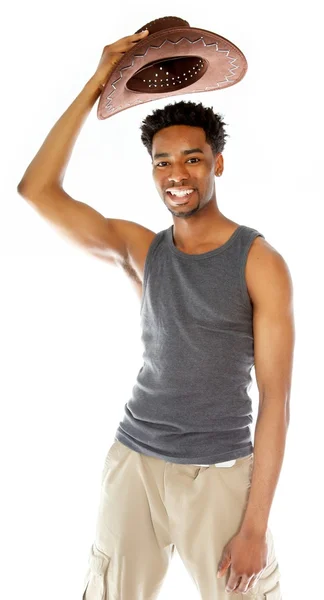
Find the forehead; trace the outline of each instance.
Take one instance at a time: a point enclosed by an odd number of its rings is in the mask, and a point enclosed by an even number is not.
[[[152,142],[152,153],[161,152],[165,151],[166,152],[175,153],[180,152],[188,147],[200,147],[205,152],[208,148],[205,131],[200,127],[181,125],[176,125],[168,127],[162,129],[154,135]]]

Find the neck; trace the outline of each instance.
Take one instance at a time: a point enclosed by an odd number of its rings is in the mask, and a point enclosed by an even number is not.
[[[229,234],[235,229],[238,224],[224,216],[213,202],[208,205],[187,219],[178,217],[173,218],[174,223],[173,228],[173,238],[176,245],[179,249],[188,250],[193,249],[201,245],[212,243],[217,240],[221,241],[223,237]]]

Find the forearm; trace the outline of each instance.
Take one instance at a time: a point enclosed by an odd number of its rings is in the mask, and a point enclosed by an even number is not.
[[[287,418],[287,408],[284,402],[265,402],[260,410],[257,421],[255,430],[254,449],[254,459],[251,484],[248,501],[240,531],[250,533],[265,534],[267,528],[270,511],[276,487],[278,482],[284,455],[288,423]]]
[[[66,169],[71,156],[74,145],[82,127],[92,108],[102,91],[100,84],[95,78],[91,78],[85,85],[80,93],[55,124],[47,136],[44,142],[27,169],[18,187],[21,191],[24,189],[29,191],[34,190],[38,191],[44,187],[53,184],[62,185]]]

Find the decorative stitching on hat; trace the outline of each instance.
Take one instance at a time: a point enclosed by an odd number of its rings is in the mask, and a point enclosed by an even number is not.
[[[148,46],[145,53],[141,55],[134,55],[131,64],[119,70],[120,78],[111,83],[111,85],[114,89],[106,98],[107,102],[104,107],[109,111],[114,110],[114,106],[109,106],[113,99],[112,97],[116,90],[117,89],[115,84],[119,82],[122,79],[123,75],[122,71],[127,70],[133,67],[135,62],[136,58],[144,58],[150,49],[160,49],[166,42],[173,44],[174,46],[178,44],[184,40],[192,45],[202,41],[205,47],[212,48],[210,47],[215,46],[216,51],[224,53],[229,57],[230,50],[219,50],[217,42],[209,44],[206,44],[202,36],[196,40],[192,41],[185,37],[180,38],[176,43],[171,40],[165,39],[160,46],[154,46],[152,45]],[[229,70],[230,72],[234,69],[238,69],[240,66],[232,64],[237,60],[237,56],[236,58],[229,59],[232,66]],[[233,71],[230,76],[225,76],[225,80],[217,83],[218,88],[222,83],[230,82],[229,77],[236,75]],[[210,86],[203,88],[194,90],[197,92],[201,91],[205,91],[209,89],[213,90],[216,87],[212,86]],[[133,103],[127,103],[124,105],[129,107],[137,104],[135,102]]]
[[[189,23],[183,19],[182,19],[178,17],[170,16],[166,16],[168,17],[159,18],[154,20],[147,24],[142,27],[144,27],[149,30],[149,26],[151,26],[158,22],[162,22],[166,20],[173,19],[177,19],[178,21],[182,21],[182,23],[186,23],[190,27]],[[144,29],[142,29],[138,32],[144,31]]]

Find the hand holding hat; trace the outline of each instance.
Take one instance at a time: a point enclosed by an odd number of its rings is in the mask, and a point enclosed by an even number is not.
[[[101,58],[96,71],[93,77],[93,79],[97,80],[100,87],[104,88],[108,78],[122,58],[126,52],[131,51],[138,42],[146,37],[150,31],[145,30],[138,33],[124,37],[115,42],[104,47]]]

